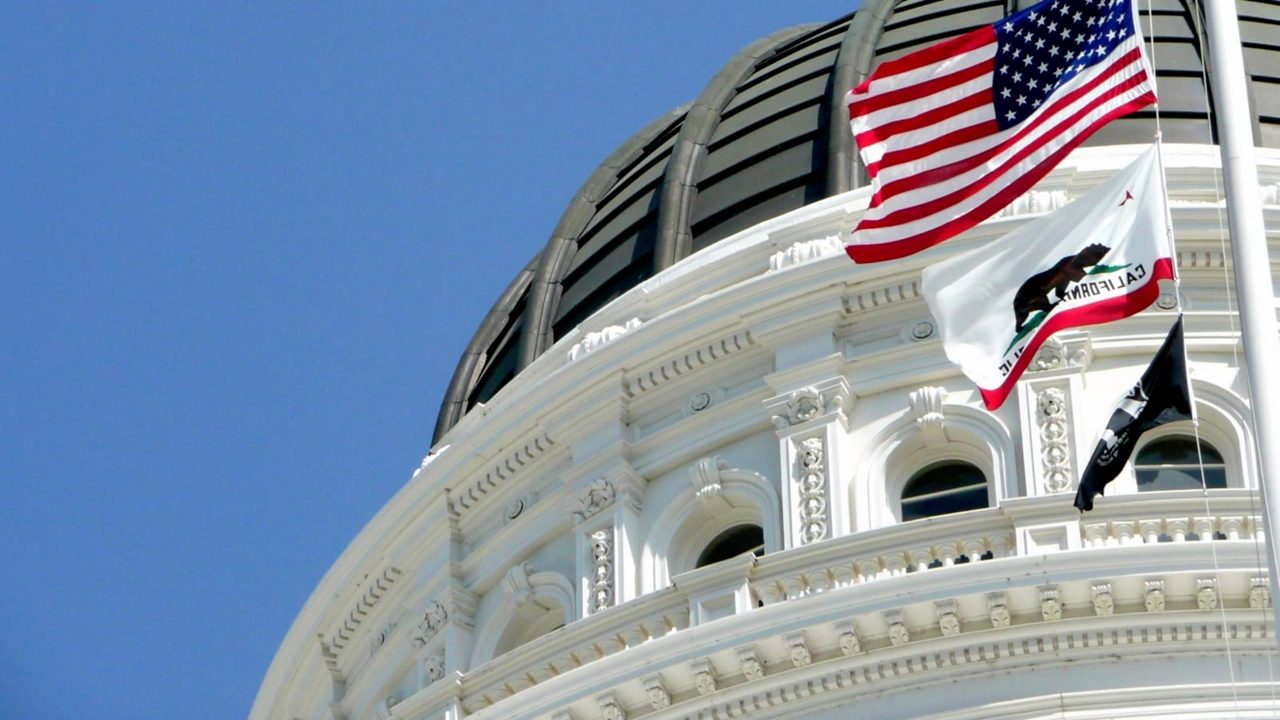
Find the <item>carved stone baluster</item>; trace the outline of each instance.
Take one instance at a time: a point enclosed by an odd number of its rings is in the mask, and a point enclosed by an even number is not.
[[[1165,526],[1166,532],[1170,537],[1173,543],[1181,543],[1186,541],[1189,528],[1189,521],[1185,518],[1171,518],[1165,520]]]
[[[1149,544],[1155,544],[1159,542],[1159,537],[1163,525],[1163,521],[1159,519],[1138,520],[1138,532],[1144,543]]]
[[[1211,517],[1195,517],[1192,521],[1192,526],[1200,541],[1212,541],[1214,538],[1215,518]]]
[[[1245,522],[1244,518],[1240,516],[1226,516],[1221,518],[1221,530],[1228,540],[1240,540]]]

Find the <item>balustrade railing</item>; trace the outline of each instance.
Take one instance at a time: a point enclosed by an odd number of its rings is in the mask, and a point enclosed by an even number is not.
[[[725,576],[723,593],[732,595],[746,582],[756,602],[746,603],[738,612],[750,612],[757,604],[770,605],[844,587],[967,563],[984,562],[1016,555],[1019,528],[1013,517],[998,507],[871,530],[765,556],[744,567],[745,575],[726,575],[720,567],[709,567],[681,576],[695,581],[700,575],[718,572]],[[668,587],[570,624],[473,669],[463,677],[461,691],[464,711],[475,712],[546,680],[615,653],[689,627],[694,597],[679,587]],[[1162,493],[1158,496],[1137,495],[1109,500],[1078,519],[1081,548],[1090,549],[1139,544],[1251,540],[1262,539],[1259,501],[1246,490],[1211,490],[1207,503],[1200,491]],[[1052,496],[1021,504],[1021,513],[1029,507],[1069,502],[1065,496]],[[705,587],[699,589],[700,599],[708,595]]]

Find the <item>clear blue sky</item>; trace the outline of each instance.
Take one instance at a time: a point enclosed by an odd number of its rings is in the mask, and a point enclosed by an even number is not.
[[[0,590],[0,718],[233,718],[246,716],[277,645],[323,573],[369,518],[410,476],[429,446],[436,410],[459,353],[498,293],[542,244],[577,187],[612,149],[656,116],[691,99],[734,52],[765,33],[803,22],[830,20],[852,9],[854,2],[698,1],[694,2],[162,3],[10,3],[0,30],[0,107],[3,351],[0,355],[0,546],[7,550]]]

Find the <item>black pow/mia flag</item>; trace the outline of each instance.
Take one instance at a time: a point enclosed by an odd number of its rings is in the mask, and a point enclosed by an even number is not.
[[[1182,319],[1180,315],[1153,360],[1138,382],[1118,403],[1096,448],[1082,474],[1074,504],[1082,512],[1092,509],[1094,496],[1103,493],[1104,487],[1116,477],[1129,459],[1141,434],[1162,424],[1192,418],[1192,406],[1186,366]]]

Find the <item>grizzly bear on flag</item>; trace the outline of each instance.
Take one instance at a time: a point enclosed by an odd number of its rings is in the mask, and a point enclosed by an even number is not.
[[[1015,332],[1021,332],[1028,317],[1033,311],[1042,311],[1048,313],[1056,303],[1062,300],[1069,285],[1082,279],[1087,273],[1088,269],[1098,264],[1111,249],[1096,243],[1086,247],[1079,253],[1062,258],[1047,270],[1037,273],[1026,280],[1017,291],[1013,304],[1015,315]],[[1049,298],[1051,290],[1056,296],[1056,301]]]

